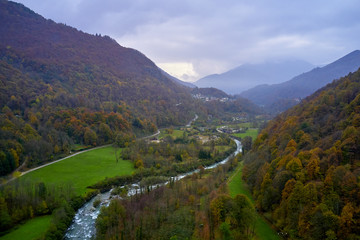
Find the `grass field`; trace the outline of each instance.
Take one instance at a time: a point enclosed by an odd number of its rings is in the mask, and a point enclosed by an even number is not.
[[[255,140],[258,134],[258,131],[260,131],[256,128],[250,128],[244,133],[237,133],[233,134],[233,136],[241,138],[245,138],[243,137],[248,136],[252,137],[253,140]]]
[[[183,136],[183,132],[185,131],[179,130],[174,129],[172,134],[170,134],[166,133],[164,129],[160,131],[159,139],[165,138],[167,136],[172,136],[174,138],[182,137]]]
[[[242,173],[243,163],[241,162],[237,168],[233,176],[232,175],[228,184],[230,195],[233,197],[237,195],[238,194],[243,194],[247,196],[251,201],[253,204],[254,202],[253,198],[251,195],[245,184],[243,183],[242,178]],[[278,235],[277,234],[260,215],[257,214],[256,219],[255,228],[256,238],[254,239],[265,240],[278,240],[280,239]]]
[[[28,240],[39,239],[44,233],[44,229],[46,232],[46,230],[50,225],[51,221],[51,217],[52,216],[48,215],[46,216],[38,217],[30,220],[25,223],[18,228],[7,234],[1,237],[0,236],[0,240],[16,240],[14,239]]]
[[[86,152],[42,168],[27,174],[19,179],[30,179],[36,181],[41,181],[48,184],[53,184],[57,185],[70,184],[74,187],[76,194],[81,195],[85,194],[87,191],[86,187],[102,180],[106,177],[112,177],[120,175],[130,174],[134,169],[133,165],[130,161],[126,161],[121,159],[117,162],[115,157],[114,148],[112,146],[96,149]]]
[[[243,182],[242,178],[242,174],[243,162],[240,162],[233,176],[232,175],[228,184],[229,190],[229,192],[231,197],[235,197],[238,194],[243,194],[247,196],[253,203],[254,201],[254,200],[250,192],[247,188]]]
[[[85,152],[61,161],[39,169],[20,177],[20,180],[24,180],[41,181],[47,184],[53,184],[58,187],[61,187],[62,185],[69,184],[74,187],[75,193],[78,195],[83,195],[88,191],[87,186],[94,184],[107,177],[113,177],[119,175],[131,174],[134,169],[133,165],[130,161],[126,161],[121,159],[117,162],[115,156],[115,151],[113,147],[109,146],[108,147],[100,148]],[[37,217],[30,220],[13,231],[0,238],[0,240],[17,239],[37,239],[45,233],[48,228],[51,221],[51,216],[46,216],[42,217]]]

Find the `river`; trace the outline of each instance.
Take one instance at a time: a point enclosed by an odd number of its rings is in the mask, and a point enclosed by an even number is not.
[[[73,240],[78,239],[88,240],[92,239],[95,235],[96,231],[95,223],[98,216],[100,212],[101,206],[108,206],[113,196],[111,196],[111,190],[104,193],[99,194],[93,198],[79,209],[76,214],[71,225],[68,229],[65,235],[65,239]],[[241,152],[242,147],[240,141],[234,139],[237,146],[235,152],[220,162],[214,164],[209,166],[205,167],[205,169],[212,169],[220,165],[224,164],[233,156]],[[140,187],[139,183],[131,184],[128,193],[129,196],[134,195],[139,191]],[[174,177],[175,180],[179,180],[187,176],[199,171],[198,169],[193,171],[178,175]],[[96,199],[100,199],[101,203],[96,207],[93,206],[93,204]],[[150,188],[154,188],[157,186],[166,184],[169,182],[164,182],[166,183],[155,185]]]

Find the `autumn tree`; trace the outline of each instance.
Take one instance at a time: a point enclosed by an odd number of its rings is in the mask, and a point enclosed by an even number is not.
[[[247,136],[243,138],[241,142],[241,143],[243,147],[243,153],[245,153],[251,149],[252,145],[252,138],[253,137]]]
[[[91,129],[90,128],[86,128],[84,135],[84,143],[88,145],[91,145],[96,146],[97,136],[95,132]]]

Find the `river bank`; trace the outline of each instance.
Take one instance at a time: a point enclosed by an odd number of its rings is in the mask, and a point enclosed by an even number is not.
[[[91,239],[94,235],[96,231],[95,226],[96,219],[100,212],[101,206],[108,206],[112,198],[119,197],[117,196],[111,196],[111,190],[100,194],[93,198],[79,209],[76,214],[71,225],[68,229],[65,235],[65,239],[85,239],[83,240]],[[221,161],[211,165],[205,167],[205,170],[213,169],[220,165],[225,164],[231,158],[241,152],[242,147],[240,141],[234,139],[236,146],[236,150],[231,154],[227,157]],[[138,182],[127,186],[128,190],[128,196],[132,196],[144,190],[140,188],[140,183]],[[192,171],[172,177],[172,181],[179,181],[185,177],[200,171],[197,169]],[[168,181],[163,183],[154,185],[149,187],[149,189],[152,189],[162,185],[168,184]],[[96,199],[100,200],[100,204],[95,207],[93,206]],[[124,185],[120,187],[126,187]]]

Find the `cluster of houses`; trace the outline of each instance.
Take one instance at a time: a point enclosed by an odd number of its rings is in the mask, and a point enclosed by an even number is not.
[[[232,128],[228,126],[221,126],[223,127],[219,127],[218,130],[219,131],[223,133],[231,134],[238,133],[242,133],[246,131],[248,129],[244,128]]]
[[[200,143],[205,143],[213,140],[217,140],[219,137],[215,135],[208,136],[204,136],[202,135],[200,136],[195,136],[194,138],[200,141],[202,142]]]
[[[199,99],[205,102],[212,101],[216,101],[225,102],[229,101],[229,98],[226,97],[220,98],[215,97],[211,96],[206,96],[199,93],[191,95],[196,99]]]

